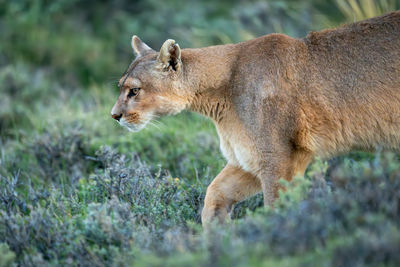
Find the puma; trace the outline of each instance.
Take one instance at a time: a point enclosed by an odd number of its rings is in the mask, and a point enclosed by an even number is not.
[[[175,114],[185,109],[194,111],[213,119],[219,136],[221,150],[228,163],[208,187],[202,214],[203,224],[213,220],[226,221],[233,205],[262,190],[266,205],[271,205],[277,196],[279,178],[290,180],[296,174],[302,175],[310,161],[316,156],[326,157],[356,149],[361,150],[373,150],[378,146],[384,149],[400,150],[400,10],[386,15],[332,29],[309,33],[304,39],[296,39],[280,34],[271,34],[241,43],[182,50],[174,40],[167,40],[157,53],[136,36],[132,38],[132,47],[137,56],[119,81],[120,95],[112,110],[112,117],[131,131],[140,131],[155,115]]]

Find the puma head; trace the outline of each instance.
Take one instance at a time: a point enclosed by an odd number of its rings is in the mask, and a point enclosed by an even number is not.
[[[182,77],[182,71],[181,50],[179,46],[175,41],[170,39],[165,41],[159,52],[152,49],[136,36],[132,37],[131,45],[136,57],[119,81],[118,86],[120,90],[120,94],[111,112],[112,117],[119,122],[119,124],[131,131],[138,131],[144,128],[147,123],[154,117],[166,114],[175,114],[183,110],[188,105],[188,94],[185,90]]]

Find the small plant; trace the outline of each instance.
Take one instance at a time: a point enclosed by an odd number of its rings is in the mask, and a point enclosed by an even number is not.
[[[70,126],[64,128],[62,132],[56,131],[46,131],[42,134],[36,137],[31,147],[41,172],[40,174],[45,180],[59,182],[64,178],[72,181],[72,183],[76,183],[86,171],[89,166],[89,161],[85,160],[85,158],[89,153],[89,148],[84,144],[87,144],[87,140],[83,135],[80,128],[77,126]]]

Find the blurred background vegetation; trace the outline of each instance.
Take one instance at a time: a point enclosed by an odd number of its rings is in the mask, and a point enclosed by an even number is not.
[[[284,33],[296,37],[302,37],[312,30],[316,30],[379,15],[400,8],[400,0],[230,0],[164,0],[101,0],[0,0],[0,266],[6,266],[12,262],[22,265],[61,264],[115,265],[127,263],[162,265],[163,261],[148,260],[185,251],[188,256],[178,256],[181,264],[199,261],[205,264],[218,259],[221,264],[250,264],[251,260],[262,260],[265,264],[274,266],[276,257],[291,255],[295,258],[279,260],[281,264],[295,264],[299,253],[307,252],[302,260],[329,258],[326,253],[338,254],[339,264],[352,256],[345,251],[335,251],[337,245],[347,241],[335,239],[321,250],[307,239],[296,248],[284,247],[265,254],[259,244],[265,243],[272,247],[276,242],[271,236],[262,236],[258,243],[250,237],[258,234],[242,230],[251,225],[258,231],[276,232],[278,241],[284,239],[273,226],[261,222],[279,220],[294,211],[285,208],[287,204],[273,214],[262,214],[250,218],[235,230],[224,232],[235,245],[226,247],[223,240],[210,243],[207,236],[199,238],[199,213],[206,186],[224,165],[214,127],[210,121],[195,114],[185,112],[177,116],[164,118],[144,131],[132,134],[118,126],[110,117],[110,111],[118,94],[117,81],[134,57],[130,45],[131,35],[136,34],[154,49],[159,49],[164,40],[172,37],[184,48],[237,42],[274,32]],[[344,164],[344,171],[357,170],[348,176],[371,176],[373,186],[378,185],[369,171],[378,168],[377,176],[385,174],[387,178],[398,162],[396,156],[384,157],[385,170],[378,164],[381,156],[356,152],[327,161],[316,160],[307,172],[308,179],[325,177],[329,181],[329,175]],[[385,232],[380,228],[373,233],[374,237],[387,234],[387,239],[362,243],[368,230],[358,229],[355,237],[349,241],[362,257],[370,255],[369,248],[379,248],[385,251],[384,259],[396,260],[389,245],[399,248],[399,225],[393,222],[388,229],[394,232]],[[242,217],[248,209],[253,210],[263,202],[260,195],[235,208],[234,217]],[[255,241],[256,253],[244,261],[237,261],[226,253],[233,248],[237,256],[247,252],[242,245]],[[113,217],[112,210],[117,210],[115,230],[101,220]],[[335,228],[332,235],[344,234],[357,228]],[[385,216],[378,207],[378,215],[365,221],[382,221]],[[138,177],[145,181],[140,187],[125,180],[126,176],[135,182]],[[352,218],[343,217],[344,224],[361,214],[357,208]],[[296,190],[288,199],[298,202]],[[294,236],[300,238],[308,231],[303,233],[293,232]],[[399,219],[389,212],[389,221]],[[220,255],[209,254],[209,250],[219,251]],[[325,243],[329,236],[319,233]],[[200,246],[201,250],[192,250],[194,244]],[[321,185],[317,190],[332,190]],[[95,216],[101,212],[105,213],[104,218]],[[321,225],[327,223],[317,216]],[[393,197],[399,196],[397,191],[393,191]],[[113,167],[114,160],[119,168]]]

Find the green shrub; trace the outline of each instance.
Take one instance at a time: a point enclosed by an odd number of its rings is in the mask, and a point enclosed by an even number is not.
[[[400,164],[397,158],[390,154],[379,155],[372,160],[350,161],[346,158],[339,158],[335,168],[328,171],[312,166],[308,173],[311,177],[310,181],[297,179],[287,185],[289,190],[281,196],[274,209],[261,208],[228,226],[215,226],[204,233],[197,225],[205,188],[205,184],[192,184],[187,180],[174,178],[161,169],[152,169],[145,165],[137,155],[128,156],[118,153],[105,146],[88,160],[96,162],[94,171],[90,176],[82,177],[76,185],[71,179],[62,188],[53,185],[58,181],[50,180],[44,190],[42,184],[28,183],[17,175],[1,176],[0,205],[0,242],[8,245],[19,265],[52,264],[110,265],[131,263],[160,265],[164,263],[183,265],[196,263],[241,266],[247,266],[257,262],[264,262],[268,265],[283,264],[297,265],[315,263],[339,266],[349,264],[362,266],[370,264],[398,265],[399,259],[397,252],[400,248]],[[238,209],[244,210],[258,206],[260,198],[256,197]],[[321,178],[324,172],[328,174],[326,183]]]

